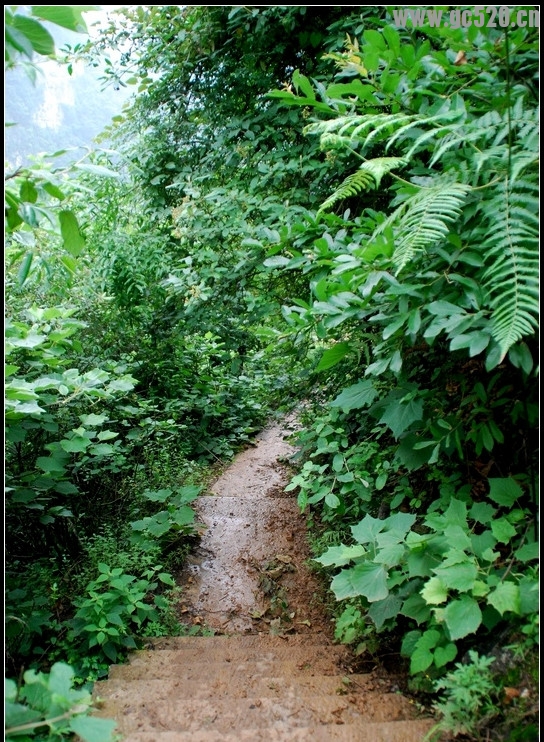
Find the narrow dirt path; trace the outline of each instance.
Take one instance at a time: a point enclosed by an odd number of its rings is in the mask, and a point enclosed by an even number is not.
[[[255,446],[242,452],[212,486],[210,495],[199,498],[196,504],[197,513],[206,528],[199,546],[189,559],[181,579],[184,590],[183,612],[192,616],[194,622],[202,623],[221,633],[286,632],[304,633],[329,630],[322,608],[314,603],[318,585],[305,563],[310,555],[306,539],[305,517],[301,514],[294,497],[283,491],[290,477],[286,463],[297,451],[285,438],[297,428],[293,415],[279,423],[271,424],[256,437]]]
[[[95,685],[95,697],[100,700],[99,716],[116,719],[124,742],[284,742],[345,740],[351,742],[422,742],[433,720],[419,717],[411,701],[396,691],[394,677],[352,672],[349,649],[334,644],[332,626],[319,602],[320,587],[306,564],[309,555],[305,523],[294,498],[283,491],[290,476],[286,462],[296,451],[285,439],[296,425],[293,417],[267,427],[256,439],[255,446],[240,454],[212,486],[210,494],[197,500],[197,513],[205,528],[202,540],[181,576],[183,600],[180,610],[184,621],[214,628],[215,636],[161,638],[151,642],[148,649],[134,653],[127,665],[111,667],[109,679]]]

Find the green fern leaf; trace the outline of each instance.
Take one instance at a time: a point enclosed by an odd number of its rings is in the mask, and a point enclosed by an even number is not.
[[[431,188],[423,188],[403,202],[375,231],[370,241],[371,243],[388,228],[393,227],[395,243],[393,259],[397,275],[407,265],[416,253],[443,241],[450,230],[450,224],[458,218],[461,212],[461,208],[470,187],[460,183],[443,183]]]
[[[538,326],[539,292],[538,288],[539,266],[538,239],[539,235],[538,204],[538,185],[519,178],[511,188],[505,180],[496,188],[494,196],[485,205],[485,212],[490,214],[487,233],[480,246],[485,255],[486,267],[482,275],[481,280],[489,295],[489,305],[493,311],[491,322],[491,332],[500,347],[501,355],[498,363],[502,362],[511,346],[523,338],[534,333]]]
[[[394,169],[404,166],[407,164],[405,159],[394,157],[379,157],[365,162],[360,166],[359,170],[347,177],[339,187],[321,206],[318,211],[318,215],[323,212],[331,208],[338,202],[355,195],[363,191],[379,187],[382,177]]]

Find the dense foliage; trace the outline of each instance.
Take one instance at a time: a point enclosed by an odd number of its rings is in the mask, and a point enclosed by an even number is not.
[[[197,529],[192,508],[212,463],[227,459],[281,402],[304,399],[307,408],[300,466],[289,486],[312,524],[315,564],[328,575],[335,599],[336,638],[378,658],[383,647],[404,657],[417,689],[447,694],[437,705],[445,729],[474,736],[492,718],[498,734],[531,710],[530,702],[504,720],[499,693],[535,661],[538,638],[537,330],[538,326],[538,30],[530,28],[396,28],[388,8],[146,6],[123,9],[96,44],[75,51],[90,58],[112,47],[121,55],[107,67],[110,80],[135,85],[135,99],[108,131],[109,146],[64,169],[51,163],[7,174],[7,609],[8,669],[70,660],[84,679],[121,657],[147,633],[181,630],[171,617],[175,571]],[[508,655],[502,679],[491,676],[493,657]],[[462,697],[474,702],[470,718],[459,718]]]

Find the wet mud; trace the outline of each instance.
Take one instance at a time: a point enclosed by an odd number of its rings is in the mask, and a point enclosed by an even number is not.
[[[279,422],[272,423],[257,436],[252,447],[242,452],[211,486],[208,495],[200,497],[196,503],[197,517],[205,527],[200,543],[188,560],[179,580],[183,589],[181,610],[182,620],[209,627],[216,633],[253,633],[261,631],[302,633],[331,628],[323,614],[323,609],[316,604],[317,582],[308,565],[310,556],[306,535],[306,518],[301,513],[293,494],[283,491],[293,472],[289,468],[290,459],[296,454],[296,448],[287,440],[296,429],[296,419],[291,416]]]

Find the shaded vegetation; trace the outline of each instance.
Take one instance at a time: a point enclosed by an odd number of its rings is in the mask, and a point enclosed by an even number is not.
[[[183,631],[173,616],[175,573],[198,530],[191,505],[209,477],[210,466],[228,460],[279,406],[307,400],[299,469],[289,486],[314,525],[314,556],[335,597],[336,638],[375,658],[385,646],[404,661],[413,692],[432,698],[441,729],[468,739],[536,739],[535,659],[538,653],[538,169],[537,30],[529,28],[396,28],[388,8],[144,6],[122,9],[99,42],[73,51],[90,60],[114,47],[121,56],[107,67],[109,79],[135,85],[135,99],[104,135],[107,146],[62,169],[51,163],[8,173],[6,184],[7,418],[6,481],[7,669],[13,678],[26,666],[44,671],[56,660],[71,662],[80,681],[95,679],[146,635]],[[8,28],[28,29],[32,53],[52,53],[49,41],[15,16],[6,17]],[[15,33],[7,62],[29,53]]]

